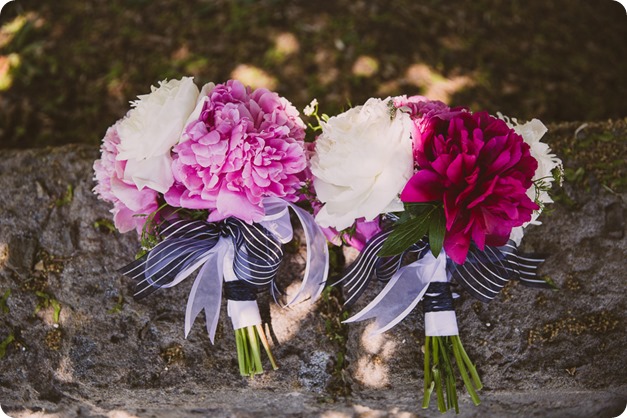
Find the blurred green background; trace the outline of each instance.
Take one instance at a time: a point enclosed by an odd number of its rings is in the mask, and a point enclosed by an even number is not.
[[[194,75],[198,84],[237,78],[254,87],[264,86],[278,91],[301,109],[314,97],[319,100],[322,112],[332,114],[374,96],[422,94],[452,104],[502,113],[525,120],[536,116],[546,123],[564,121],[588,121],[627,117],[627,16],[621,4],[611,0],[487,0],[457,1],[423,0],[374,1],[192,0],[17,0],[5,5],[0,14],[0,148],[22,148],[85,142],[97,146],[107,127],[127,112],[129,100],[150,90],[160,79]]]

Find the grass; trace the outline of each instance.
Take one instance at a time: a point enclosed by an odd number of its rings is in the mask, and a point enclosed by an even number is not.
[[[233,1],[116,0],[96,2],[18,0],[4,6],[0,20],[0,147],[24,148],[71,143],[98,144],[108,126],[127,112],[128,102],[161,79],[193,74],[199,83],[226,81],[239,68],[241,77],[250,77],[251,82],[273,86],[301,109],[316,96],[325,112],[335,114],[350,104],[362,104],[368,97],[404,94],[433,94],[452,103],[528,119],[536,116],[546,122],[619,118],[627,115],[627,104],[617,92],[627,90],[627,54],[625,13],[619,3],[610,1],[550,0],[540,2],[480,0],[473,2],[410,1],[332,2],[291,2],[287,0]],[[455,84],[460,77],[467,82]],[[367,72],[360,63],[367,63]]]

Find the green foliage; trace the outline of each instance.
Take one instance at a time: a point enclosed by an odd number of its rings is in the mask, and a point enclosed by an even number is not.
[[[445,219],[442,205],[431,203],[418,203],[416,204],[405,204],[405,210],[401,215],[392,232],[377,255],[380,257],[392,256],[400,254],[426,235],[428,235],[430,243],[433,239],[432,248],[432,252],[437,256],[441,250],[445,231]]]
[[[6,354],[6,348],[7,350],[9,344],[13,342],[15,339],[14,335],[12,332],[1,342],[0,343],[0,359],[4,358]]]
[[[575,169],[568,167],[564,169],[564,177],[566,181],[572,184],[578,185],[582,184],[585,178],[586,173],[585,168],[581,166]]]
[[[552,290],[556,291],[560,290],[558,286],[553,280],[550,276],[546,275],[541,277],[550,287],[551,285]]]
[[[133,215],[139,217],[146,217],[146,221],[143,226],[140,241],[141,245],[141,249],[136,256],[136,258],[140,258],[157,245],[161,240],[160,236],[161,218],[157,216],[163,209],[168,209],[167,213],[172,215],[179,214],[183,219],[194,220],[206,220],[208,215],[207,210],[193,210],[181,208],[173,208],[164,203],[153,212],[149,214],[141,214]]]
[[[68,184],[65,192],[64,195],[55,201],[55,206],[60,207],[71,203],[73,199],[73,186],[70,184]]]
[[[123,297],[120,293],[118,296],[116,304],[110,309],[106,312],[110,314],[115,314],[120,313],[122,309],[125,301]]]
[[[97,229],[100,231],[110,233],[114,233],[116,229],[112,221],[108,219],[104,218],[103,218],[96,220],[93,225],[95,229]]]
[[[39,303],[36,305],[35,309],[34,314],[38,313],[42,309],[46,309],[52,306],[53,312],[53,322],[58,325],[60,315],[61,307],[60,303],[52,296],[44,292],[40,291],[36,291],[35,293],[40,299]]]
[[[446,221],[443,209],[440,210],[436,210],[432,216],[429,225],[429,233],[428,231],[430,247],[433,254],[436,258],[442,250],[444,238],[446,230]]]
[[[10,310],[7,304],[7,301],[11,294],[11,289],[7,289],[3,295],[0,299],[0,310],[4,313],[9,314]]]

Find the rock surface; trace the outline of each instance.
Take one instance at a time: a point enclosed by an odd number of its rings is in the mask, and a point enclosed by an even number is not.
[[[183,335],[184,310],[191,280],[135,303],[132,298],[132,283],[115,270],[132,259],[138,248],[137,237],[108,230],[108,205],[94,197],[91,165],[98,151],[83,145],[21,151],[0,150],[0,406],[12,417],[40,416],[57,417],[323,416],[328,417],[440,416],[432,400],[430,410],[421,410],[423,326],[419,308],[399,325],[377,338],[367,339],[368,323],[342,325],[339,321],[338,291],[328,292],[313,308],[302,304],[288,311],[261,299],[271,326],[279,370],[251,379],[238,376],[233,331],[223,306],[216,344],[212,346],[199,319],[186,340]],[[512,284],[491,304],[480,304],[464,294],[456,304],[462,341],[480,371],[485,387],[480,393],[482,405],[475,407],[461,388],[461,417],[616,417],[624,411],[627,398],[627,338],[625,334],[625,195],[596,171],[590,170],[566,185],[551,213],[542,215],[543,226],[530,228],[523,242],[523,250],[551,254],[540,270],[560,287],[559,291],[543,291]],[[602,132],[613,132],[617,146],[612,152],[624,163],[625,121],[589,127],[585,134],[593,139]],[[568,152],[576,126],[557,127],[550,143],[562,147],[566,167],[576,170],[579,160]],[[292,248],[280,274],[288,279],[302,273],[304,248]],[[373,297],[382,286],[374,282],[357,308]]]

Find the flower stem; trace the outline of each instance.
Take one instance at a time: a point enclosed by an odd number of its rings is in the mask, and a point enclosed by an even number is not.
[[[265,333],[261,324],[257,324],[259,325],[256,325],[257,332],[261,341],[262,344],[271,363],[273,370],[277,370],[278,368],[272,353],[267,339]]]
[[[434,375],[435,381],[436,390],[438,406],[438,410],[441,412],[446,412],[446,406],[444,403],[444,397],[442,385],[441,366],[439,355],[439,349],[440,347],[438,339],[441,337],[436,337],[432,339],[433,347],[433,368],[432,370]]]
[[[429,407],[430,400],[435,384],[431,375],[430,352],[431,336],[426,336],[424,348],[424,388],[423,403],[422,408],[425,409]]]
[[[449,337],[436,337],[435,340],[440,346],[441,356],[441,363],[444,375],[446,386],[446,399],[447,401],[445,410],[440,410],[440,412],[445,412],[449,409],[454,408],[458,414],[458,406],[456,392],[456,383],[453,374],[453,368],[450,360],[451,354],[450,352]]]
[[[249,364],[247,349],[246,334],[244,333],[242,329],[235,329],[236,346],[237,350],[240,373],[243,376],[247,376],[249,368],[248,364]]]
[[[250,376],[257,374],[263,373],[263,368],[261,362],[259,340],[257,336],[255,327],[251,326],[247,326],[246,330],[248,334],[249,341],[249,345],[251,357],[250,372]]]
[[[263,368],[261,358],[261,352],[260,341],[263,346],[270,360],[273,369],[276,370],[278,367],[271,352],[269,344],[261,325],[252,325],[235,330],[235,335],[240,375],[253,377],[254,375],[263,373]]]
[[[429,407],[430,399],[435,387],[438,410],[443,413],[450,409],[455,409],[456,413],[459,413],[458,401],[456,387],[456,381],[453,371],[453,357],[466,388],[474,404],[478,405],[480,401],[476,391],[483,387],[475,367],[465,351],[458,335],[452,336],[427,336],[425,340],[424,377],[424,397],[422,407],[425,409]],[[446,392],[446,402],[444,397]]]
[[[475,387],[478,390],[482,389],[483,386],[479,376],[474,365],[471,361],[464,348],[458,335],[452,336],[453,342],[457,345],[464,363],[465,363],[469,370]]]

